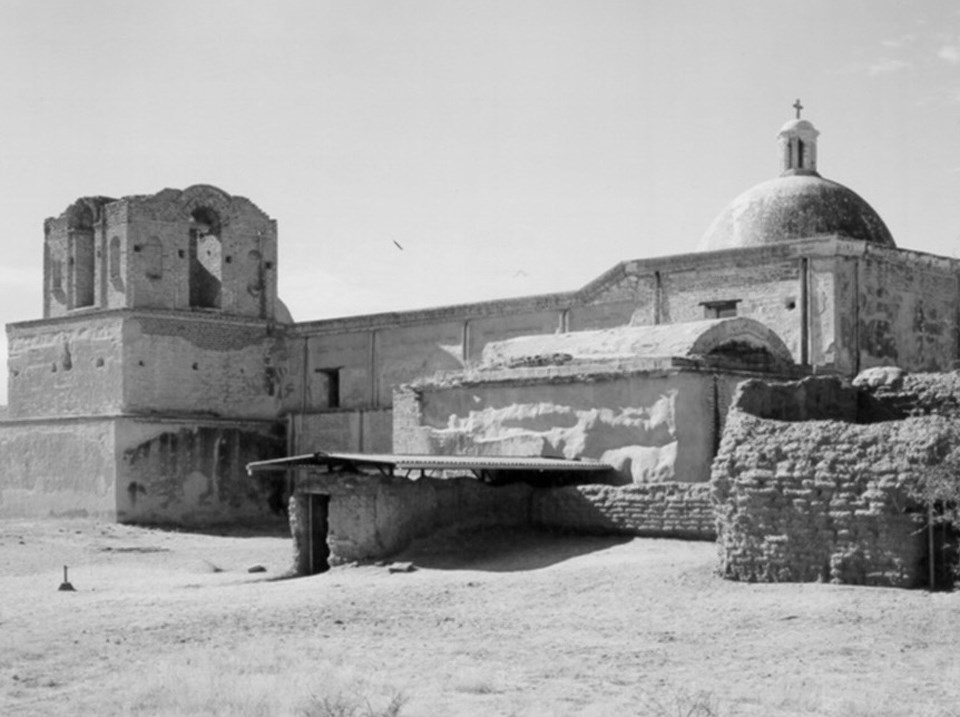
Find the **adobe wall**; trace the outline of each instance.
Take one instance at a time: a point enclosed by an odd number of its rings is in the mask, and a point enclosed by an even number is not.
[[[949,370],[960,357],[955,323],[960,297],[957,261],[913,252],[870,246],[863,242],[832,236],[773,245],[622,262],[575,292],[389,314],[374,315],[297,324],[291,346],[289,372],[294,383],[282,410],[288,413],[311,413],[328,411],[326,383],[318,370],[340,368],[340,410],[390,408],[392,391],[400,384],[439,372],[475,367],[486,344],[522,335],[536,335],[634,325],[671,324],[705,319],[710,302],[737,302],[737,315],[758,320],[776,332],[787,345],[796,363],[808,363],[819,371],[850,376],[869,366],[897,363],[911,370]]]
[[[129,307],[189,309],[191,273],[196,267],[190,244],[191,214],[198,209],[210,210],[216,214],[220,224],[215,249],[219,259],[222,287],[218,310],[224,313],[261,318],[273,318],[276,310],[277,224],[248,199],[229,195],[218,188],[207,185],[195,185],[183,190],[167,189],[148,197],[131,197],[121,200],[128,205],[126,254],[129,262],[128,285]],[[150,257],[155,246],[160,249],[160,257]],[[150,268],[159,262],[161,269],[158,273]]]
[[[63,317],[79,309],[137,309],[188,310],[197,303],[191,299],[191,282],[196,279],[199,252],[212,251],[220,288],[216,309],[222,313],[270,319],[275,316],[277,263],[276,223],[246,198],[232,196],[210,185],[195,185],[184,190],[166,189],[151,196],[134,196],[121,198],[93,197],[80,198],[59,216],[47,219],[44,225],[44,318]],[[191,240],[191,232],[196,226],[191,215],[198,210],[212,212],[217,217],[216,240],[200,251]]]
[[[957,326],[960,309],[960,281],[955,262],[946,259],[901,251],[895,255],[888,252],[869,251],[858,263],[858,273],[855,278],[859,302],[857,314],[861,369],[882,365],[894,365],[909,371],[943,371],[952,369],[958,358]]]
[[[332,411],[292,415],[288,417],[288,436],[290,440],[290,453],[294,455],[311,453],[317,450],[347,452],[390,453],[393,448],[393,438],[392,409],[377,409],[359,410]]]
[[[0,463],[3,467],[3,479],[0,483],[0,518],[87,517],[112,520],[117,518],[116,495],[117,491],[115,422],[109,419],[77,419],[41,421],[0,422]]]
[[[598,534],[622,533],[628,535],[710,540],[716,538],[716,522],[710,486],[705,483],[666,482],[611,486],[594,484],[535,490],[531,496],[531,523],[544,527]]]
[[[290,415],[294,426],[292,452],[307,452],[321,448],[332,450],[360,450],[388,452],[393,449],[390,416],[394,389],[401,384],[440,372],[458,370],[479,359],[484,347],[489,341],[534,333],[553,333],[561,325],[562,308],[545,309],[543,304],[562,307],[565,295],[555,295],[541,302],[538,298],[436,309],[298,324],[287,338],[287,370],[282,412]],[[338,406],[330,406],[330,391],[326,371],[337,370],[339,378]]]
[[[712,483],[716,504],[722,575],[731,579],[769,581],[829,581],[841,583],[911,587],[925,582],[925,517],[909,494],[919,475],[960,443],[956,422],[960,380],[955,373],[903,377],[893,370],[877,383],[860,380],[860,388],[839,384],[836,379],[807,379],[798,383],[767,385],[757,381],[743,384],[729,413],[719,453],[713,464]],[[814,420],[819,412],[831,420]]]
[[[396,452],[450,455],[498,455],[578,457],[592,458],[616,467],[621,483],[703,482],[709,479],[709,468],[718,436],[716,419],[723,414],[737,377],[692,371],[604,372],[595,367],[593,372],[560,371],[552,369],[515,369],[481,377],[479,373],[447,384],[416,385],[398,391],[394,414],[394,448]]]
[[[715,522],[708,485],[674,483],[615,487],[594,485],[559,488],[534,487],[521,483],[493,487],[468,477],[443,479],[421,478],[415,481],[400,477],[337,473],[308,472],[297,478],[298,487],[290,503],[291,525],[294,535],[294,567],[300,575],[309,573],[309,544],[306,497],[313,492],[329,496],[327,541],[330,564],[386,559],[407,547],[414,540],[446,528],[467,529],[498,526],[531,526],[605,534],[616,533],[698,539],[713,539]]]
[[[124,408],[127,413],[194,413],[220,417],[273,419],[278,415],[282,396],[293,389],[286,365],[286,348],[281,331],[256,321],[231,320],[227,317],[184,316],[142,313],[131,314],[124,322],[123,339],[125,360],[123,366]]]
[[[150,421],[131,418],[70,418],[66,419],[0,422],[0,461],[4,467],[0,493],[0,518],[88,517],[125,522],[159,522],[201,526],[238,520],[275,520],[282,503],[280,495],[271,495],[272,484],[246,476],[246,463],[285,455],[282,431],[271,423]]]
[[[287,452],[281,429],[270,423],[241,422],[153,421],[146,419],[123,418],[116,421],[116,517],[120,522],[171,523],[199,526],[240,520],[251,521],[275,519],[282,506],[279,495],[270,492],[283,486],[248,476],[245,469],[246,463],[280,457]]]
[[[737,301],[737,315],[756,319],[774,330],[788,347],[796,362],[801,363],[801,261],[794,257],[771,257],[764,261],[757,261],[757,257],[743,252],[732,251],[724,262],[713,261],[663,272],[662,323],[676,323],[698,321],[706,318],[704,301]],[[832,297],[822,296],[820,301],[827,301]]]
[[[117,413],[123,406],[123,320],[115,315],[88,315],[74,318],[7,326],[9,351],[8,366],[9,372],[8,387],[9,415],[12,419],[32,417],[58,417]]]
[[[399,552],[415,538],[428,535],[446,527],[469,528],[504,525],[511,526],[528,524],[531,487],[521,484],[492,487],[471,478],[432,479],[423,477],[413,482],[407,478],[356,474],[310,472],[297,478],[297,490],[291,503],[291,524],[294,528],[295,565],[301,574],[306,573],[308,540],[306,534],[306,493],[330,495],[328,544],[331,564],[380,559]]]

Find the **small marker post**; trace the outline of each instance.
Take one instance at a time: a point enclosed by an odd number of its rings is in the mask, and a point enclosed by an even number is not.
[[[58,589],[60,591],[75,591],[75,589],[72,585],[68,580],[68,569],[65,564],[63,567],[63,581],[60,585]]]

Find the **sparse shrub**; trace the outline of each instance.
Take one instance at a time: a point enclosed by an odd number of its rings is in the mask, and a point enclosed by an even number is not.
[[[721,717],[718,702],[711,693],[704,691],[694,693],[680,692],[675,695],[671,701],[665,703],[657,698],[648,698],[644,706],[644,714],[648,714],[652,717]]]
[[[341,694],[320,697],[314,696],[302,707],[297,712],[298,717],[399,717],[407,698],[398,692],[391,699],[387,706],[379,710],[374,708],[368,700],[361,701],[359,697],[349,696]]]
[[[939,574],[949,576],[950,585],[939,585],[939,587],[954,587],[960,576],[960,556],[957,543],[960,538],[960,448],[955,448],[933,458],[930,466],[919,475],[911,491],[911,497],[923,507],[933,526],[942,528],[941,538],[943,543],[934,558],[946,559],[948,563]]]

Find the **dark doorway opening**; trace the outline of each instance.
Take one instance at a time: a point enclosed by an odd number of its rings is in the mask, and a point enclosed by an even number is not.
[[[325,572],[330,569],[329,561],[330,551],[327,540],[329,529],[329,508],[330,496],[323,494],[308,494],[307,509],[308,560],[307,573],[311,575]]]
[[[926,531],[927,543],[926,560],[921,561],[927,572],[927,589],[942,591],[953,591],[960,583],[960,534],[960,530],[951,521],[941,520],[932,520],[932,525],[928,524]],[[937,505],[935,509],[938,517],[943,515],[942,506]],[[930,563],[932,557],[932,567]]]

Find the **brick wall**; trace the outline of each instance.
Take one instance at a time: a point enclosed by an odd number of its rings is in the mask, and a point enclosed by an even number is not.
[[[670,483],[636,484],[624,486],[589,485],[573,486],[535,491],[531,498],[531,519],[533,523],[544,527],[559,528],[591,533],[620,533],[643,536],[672,537],[710,540],[716,537],[716,521],[711,499],[710,485],[703,483]]]
[[[755,398],[761,387],[745,385],[736,397],[712,471],[713,496],[717,504],[717,522],[722,574],[727,578],[754,581],[828,581],[840,583],[910,587],[925,583],[925,515],[909,495],[919,474],[960,443],[960,433],[951,417],[935,413],[934,395],[955,398],[956,376],[948,376],[940,393],[931,387],[944,377],[929,376],[910,379],[904,392],[887,389],[880,402],[898,399],[901,405],[910,405],[909,396],[925,396],[926,414],[868,424],[831,420],[780,421],[749,414],[744,407],[764,404]],[[809,379],[803,382],[781,385],[775,390],[787,397],[793,388],[795,406],[804,403],[799,397],[803,387],[807,397],[823,393],[812,385],[823,381],[822,389],[830,379]],[[878,391],[862,391],[876,400]]]

